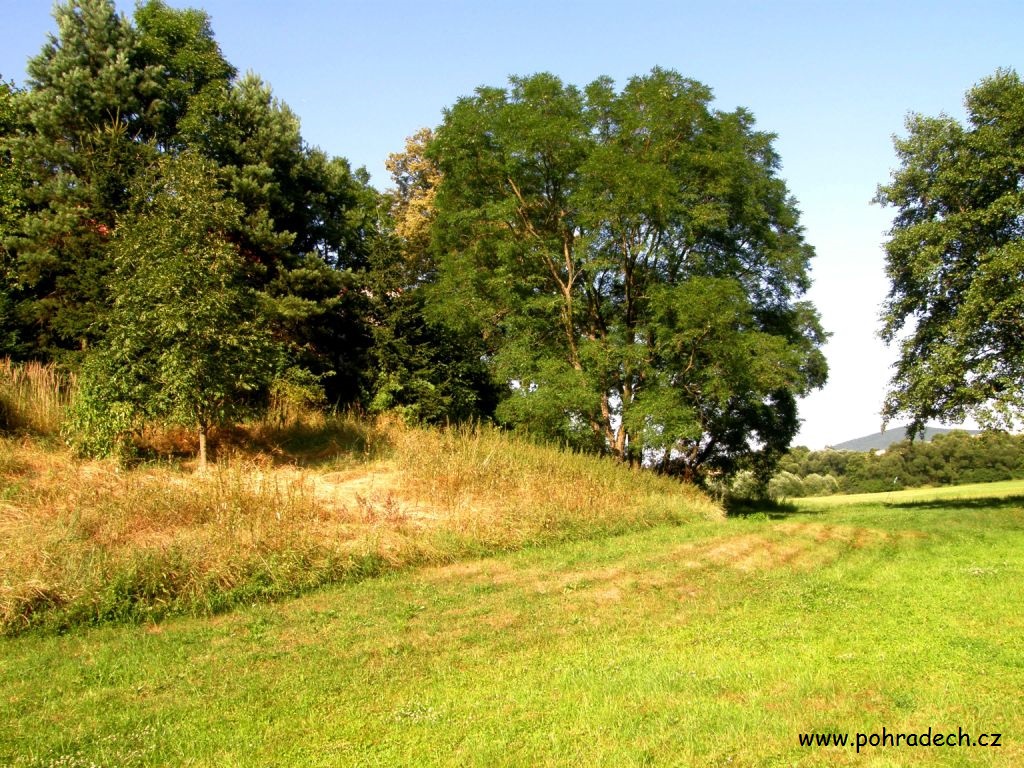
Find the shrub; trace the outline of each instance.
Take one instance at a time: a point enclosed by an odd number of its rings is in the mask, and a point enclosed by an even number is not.
[[[769,496],[774,499],[793,498],[798,498],[806,495],[806,493],[803,482],[800,477],[790,472],[783,471],[776,474],[769,483],[768,490]]]

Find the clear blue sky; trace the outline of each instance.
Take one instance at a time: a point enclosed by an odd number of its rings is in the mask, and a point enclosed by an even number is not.
[[[833,336],[826,349],[831,368],[829,385],[802,403],[803,428],[796,442],[817,448],[875,431],[894,353],[876,339],[879,306],[886,293],[881,247],[891,214],[869,202],[895,164],[891,136],[902,132],[907,112],[961,116],[964,91],[1000,66],[1024,71],[1024,2],[701,2],[462,2],[332,2],[328,0],[171,0],[170,5],[205,8],[226,58],[241,71],[255,70],[301,118],[306,140],[367,169],[378,188],[389,183],[382,163],[418,128],[439,123],[442,109],[480,85],[503,85],[508,75],[549,71],[580,86],[604,74],[619,82],[659,65],[710,85],[721,109],[743,106],[754,112],[760,129],[776,133],[785,178],[802,211],[807,240],[817,248],[811,296]],[[0,0],[0,76],[22,82],[26,59],[38,52],[52,27],[50,0]],[[134,3],[119,1],[119,7],[130,14]]]

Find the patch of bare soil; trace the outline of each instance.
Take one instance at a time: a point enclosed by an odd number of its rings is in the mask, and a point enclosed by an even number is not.
[[[322,474],[313,473],[304,475],[314,496],[329,512],[364,522],[384,521],[389,522],[412,523],[423,528],[441,520],[444,516],[441,510],[421,500],[408,498],[402,491],[401,473],[391,465],[382,464],[372,469],[359,468]]]

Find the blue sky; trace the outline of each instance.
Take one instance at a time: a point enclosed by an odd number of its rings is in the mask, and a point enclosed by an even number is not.
[[[964,91],[1001,66],[1024,72],[1024,3],[1020,2],[622,2],[393,2],[305,0],[170,0],[169,5],[205,8],[224,54],[240,71],[255,70],[301,118],[306,140],[367,169],[378,188],[389,183],[382,163],[419,127],[438,124],[443,108],[480,85],[503,85],[508,75],[550,71],[579,86],[607,74],[620,83],[655,66],[673,69],[711,86],[721,109],[749,108],[761,129],[775,133],[786,180],[801,209],[807,240],[817,248],[811,296],[833,336],[826,349],[831,368],[829,385],[802,403],[803,428],[796,442],[817,448],[875,431],[894,353],[877,340],[879,306],[887,291],[881,246],[892,215],[869,201],[895,165],[891,136],[902,132],[907,112],[961,116]],[[0,0],[0,76],[22,82],[27,58],[38,53],[52,27],[50,0]],[[130,14],[134,3],[119,1],[119,8]]]

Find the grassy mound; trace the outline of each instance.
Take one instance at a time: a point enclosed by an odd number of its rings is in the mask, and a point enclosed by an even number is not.
[[[110,462],[76,460],[66,451],[29,437],[0,438],[0,625],[4,635],[35,628],[60,631],[76,625],[154,620],[169,614],[209,614],[236,605],[293,595],[321,585],[419,564],[440,563],[552,541],[592,537],[665,523],[720,517],[721,511],[697,490],[602,459],[568,453],[489,429],[420,430],[389,421],[371,422],[340,416],[284,429],[258,425],[233,436],[233,452],[225,439],[221,460],[205,475],[166,462],[126,469]]]

